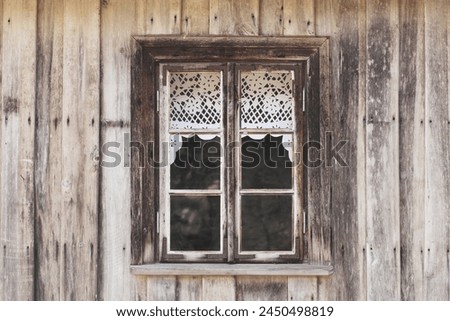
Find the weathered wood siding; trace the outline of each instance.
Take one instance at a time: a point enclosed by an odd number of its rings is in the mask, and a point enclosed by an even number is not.
[[[171,0],[0,0],[0,7],[0,249],[0,299],[218,300],[416,299],[450,300],[450,184],[449,105],[450,17],[448,0]],[[131,36],[136,34],[223,35],[265,35],[274,36],[307,35],[330,36],[331,88],[322,88],[331,95],[331,106],[320,121],[332,134],[332,141],[348,140],[342,153],[349,166],[327,168],[317,177],[323,204],[314,204],[312,228],[319,233],[310,246],[319,246],[331,237],[334,274],[330,277],[231,277],[227,276],[133,277],[128,270],[133,260],[131,236],[131,173],[129,167],[103,168],[99,167],[101,144],[111,141],[123,143],[124,135],[130,133],[131,97],[131,79],[130,68],[135,50]],[[322,229],[321,221],[331,220],[331,231]],[[122,166],[129,157],[122,151]]]

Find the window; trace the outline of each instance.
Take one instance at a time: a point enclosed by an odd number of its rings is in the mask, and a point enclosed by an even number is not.
[[[132,140],[151,142],[147,157],[159,166],[143,166],[136,152],[132,155],[134,199],[133,204],[133,259],[136,264],[156,262],[308,263],[317,240],[308,211],[313,196],[309,192],[314,183],[309,170],[303,165],[311,156],[304,153],[304,146],[315,134],[320,141],[320,111],[329,99],[321,96],[319,90],[325,74],[327,40],[323,38],[244,38],[200,37],[180,39],[175,37],[136,37],[139,45],[133,66],[133,113]],[[330,251],[327,247],[313,254],[322,256]],[[308,111],[308,106],[314,104],[315,111]],[[320,232],[330,227],[320,225]],[[322,235],[322,246],[328,247]]]
[[[301,199],[301,165],[295,152],[302,141],[301,80],[303,64],[235,64],[177,64],[160,64],[159,105],[160,163],[164,165],[159,168],[159,191],[160,245],[161,261],[293,261],[300,261],[302,212]]]

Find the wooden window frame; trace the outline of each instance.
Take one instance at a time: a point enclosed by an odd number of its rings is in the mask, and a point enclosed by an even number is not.
[[[301,64],[305,68],[301,79],[304,83],[303,101],[304,117],[304,141],[321,141],[327,126],[329,111],[329,42],[327,37],[209,37],[151,36],[136,36],[134,44],[136,50],[131,63],[132,81],[132,119],[131,134],[132,140],[147,144],[145,164],[141,166],[143,161],[135,150],[131,148],[132,180],[132,228],[131,232],[132,246],[132,271],[136,274],[183,274],[196,275],[196,271],[203,274],[203,268],[192,270],[192,264],[188,262],[190,272],[182,273],[179,267],[186,264],[157,264],[162,260],[158,245],[158,186],[159,180],[158,171],[146,162],[159,158],[159,152],[151,142],[159,142],[159,131],[156,113],[158,106],[158,94],[156,90],[159,79],[159,64],[194,63],[219,63],[232,62],[238,64],[253,62],[265,64]],[[234,274],[250,275],[249,270],[267,270],[265,274],[296,275],[328,275],[332,273],[331,240],[331,230],[328,207],[321,211],[316,208],[320,203],[320,183],[317,179],[317,172],[303,166],[302,208],[305,212],[302,227],[303,237],[299,248],[303,250],[301,264],[289,264],[290,268],[273,269],[273,264],[239,264],[240,268]],[[217,268],[217,275],[234,273],[222,268]],[[233,263],[239,263],[239,257],[236,258]],[[233,101],[233,97],[228,97],[228,101]],[[321,171],[319,175],[324,175],[325,171]]]

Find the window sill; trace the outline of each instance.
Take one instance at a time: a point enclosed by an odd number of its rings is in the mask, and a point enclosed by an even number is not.
[[[192,264],[188,263],[174,264],[167,264],[155,264],[135,265],[131,266],[131,272],[133,275],[150,276],[237,276],[243,275],[248,276],[328,276],[334,273],[333,266],[301,264]]]

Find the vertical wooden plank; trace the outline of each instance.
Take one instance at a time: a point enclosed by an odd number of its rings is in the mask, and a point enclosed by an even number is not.
[[[367,274],[368,300],[400,300],[400,254],[399,197],[399,190],[398,99],[399,80],[398,75],[398,45],[399,39],[397,26],[398,20],[398,1],[376,0],[367,3],[367,41],[368,45],[367,58],[367,147],[367,184],[366,188],[367,198]]]
[[[312,279],[305,285],[303,280],[300,280],[300,284],[291,285],[291,279],[289,279],[289,286],[293,288],[305,288],[306,292],[302,293],[300,297],[311,300],[315,300],[319,299],[324,300],[332,299],[335,295],[334,291],[335,287],[333,283],[334,279],[334,275],[330,278],[317,278],[313,281]],[[314,1],[314,13],[315,33],[319,36],[331,36],[333,31],[332,22],[333,24],[333,18],[331,1]],[[328,205],[327,209],[322,206],[322,211],[328,209],[328,215],[326,217],[329,224],[331,223],[331,218],[335,217],[335,215],[331,213],[331,181],[330,181],[333,168],[325,167],[322,171],[322,176],[326,183],[323,187],[328,186],[328,188],[320,188],[327,194],[323,194],[322,198],[328,202],[322,202],[323,205]],[[326,110],[328,122],[325,127],[326,132],[332,129],[330,121],[331,121],[334,110]],[[334,233],[330,233],[329,237],[335,237],[329,240],[331,243],[330,247],[331,249],[336,242],[336,236]],[[330,37],[330,46],[329,50],[330,58],[331,60],[334,39]],[[319,229],[322,225],[322,218],[318,222]],[[328,95],[332,97],[330,92],[332,88],[328,88]],[[322,136],[320,141],[326,141]],[[325,77],[331,77],[331,69],[330,74]],[[330,256],[331,252],[327,254]]]
[[[186,35],[203,35],[208,34],[209,30],[209,0],[185,0],[182,5],[183,5],[181,12],[182,12],[182,18],[181,23],[182,33]]]
[[[35,181],[36,207],[35,237],[36,243],[36,271],[35,290],[37,300],[60,300],[61,230],[61,177],[62,155],[61,124],[63,81],[63,2],[56,0],[38,1],[37,57],[37,83],[36,122]]]
[[[221,35],[258,35],[259,30],[259,0],[249,0],[245,1],[237,0],[210,0],[210,34]]]
[[[449,96],[450,94],[450,41],[450,7],[448,4],[447,9],[447,54],[448,58],[447,63],[447,69],[448,73],[447,76],[448,90]],[[447,266],[449,278],[448,287],[449,298],[448,298],[450,301],[450,236],[447,242]],[[449,106],[449,110],[448,123],[450,126],[450,97],[447,97]],[[448,231],[447,235],[449,235],[450,233],[450,222],[448,225]],[[450,128],[449,126],[449,130],[450,132]],[[449,139],[450,141],[450,136]],[[450,155],[450,150],[449,153]]]
[[[165,277],[161,276],[155,277],[147,277],[147,300],[152,301],[176,301],[176,277],[169,276]]]
[[[293,301],[313,301],[318,300],[318,277],[289,277],[288,282],[288,300]]]
[[[447,25],[448,1],[425,2],[425,136],[425,226],[425,235],[424,294],[426,300],[449,300],[449,263],[447,254],[449,243],[449,211],[450,179],[449,175],[450,167],[448,119],[449,121],[448,74],[448,60]]]
[[[134,300],[139,301],[146,301],[147,299],[147,277],[143,276],[135,276],[132,283],[134,296]]]
[[[137,18],[138,23],[143,27],[143,33],[156,35],[159,34],[181,34],[181,0],[168,0],[164,1],[158,0],[136,0]]]
[[[129,155],[125,155],[125,136],[130,134],[131,103],[130,98],[131,94],[130,79],[131,58],[134,50],[131,35],[135,33],[136,27],[136,10],[134,1],[125,1],[113,0],[103,3],[101,13],[101,34],[102,44],[101,51],[102,81],[101,88],[102,92],[101,113],[101,143],[104,148],[108,144],[117,144],[108,150],[117,153],[120,157],[119,163],[113,164],[114,158],[102,159],[101,192],[101,221],[99,276],[99,298],[103,300],[129,300],[131,295],[131,276],[129,270],[131,254],[131,237],[127,231],[131,231],[130,205],[131,190],[130,179]],[[120,20],[120,29],[116,24]]]
[[[132,174],[132,250],[132,263],[137,264],[153,262],[155,258],[153,241],[155,237],[156,227],[150,212],[156,197],[147,191],[153,190],[154,177],[152,171],[148,165],[140,169],[137,162],[130,166],[137,168]],[[182,0],[163,1],[153,0],[136,0],[136,33],[141,34],[179,34],[181,30],[181,22]],[[150,104],[142,99],[149,96],[153,97],[152,88],[144,88],[145,84],[136,84],[134,91],[142,92],[147,91],[145,95],[138,93],[136,97],[132,97],[132,125],[131,132],[133,141],[147,142],[153,128],[151,112],[142,109]],[[162,300],[166,299],[175,300],[176,277],[169,277],[160,282],[155,279],[150,279],[147,283],[147,300],[155,299]],[[147,60],[143,56],[138,46],[134,45],[133,51],[132,74],[133,79],[143,79],[142,72],[148,72],[147,79],[153,76],[155,71],[151,70]],[[140,161],[137,157],[134,161]]]
[[[3,123],[3,98],[2,100],[0,96],[0,142],[2,142],[2,129],[4,124]],[[0,45],[0,90],[2,86],[3,71],[2,68],[2,51],[3,39],[1,38]],[[1,20],[0,27],[0,37],[4,36],[3,35],[3,1],[0,1],[0,22]],[[0,223],[2,219],[2,218],[1,205],[2,207],[1,199],[0,197]],[[0,145],[0,164],[1,166],[2,152],[2,145]],[[1,182],[1,170],[0,172],[0,184]]]
[[[315,22],[314,20],[315,16],[314,9],[315,7],[314,0],[284,0],[284,35],[315,35]]]
[[[232,301],[236,300],[236,281],[234,277],[230,277],[202,277],[202,289],[203,293],[202,298],[206,301]]]
[[[36,60],[36,28],[37,4],[35,0],[3,0],[2,41],[2,111],[1,141],[2,157],[0,161],[0,233],[1,237],[0,270],[3,279],[0,283],[0,299],[7,300],[31,300],[34,296],[34,177],[35,110]]]
[[[260,0],[259,27],[259,35],[272,36],[278,36],[283,35],[283,18],[284,14],[283,0]]]
[[[400,77],[399,100],[399,130],[400,198],[401,258],[401,300],[423,300],[423,261],[424,231],[425,219],[424,215],[425,173],[425,147],[424,102],[424,1],[420,0],[409,1],[401,0],[400,5],[400,32],[399,63]]]
[[[342,141],[347,141],[346,145],[340,150],[339,154],[348,166],[332,163],[331,192],[332,248],[334,258],[335,274],[329,278],[318,278],[319,300],[356,300],[365,298],[365,275],[363,266],[365,242],[365,129],[363,122],[365,115],[365,108],[364,93],[360,93],[365,83],[365,48],[366,44],[363,37],[365,30],[365,1],[328,1],[316,0],[315,5],[315,22],[317,35],[330,36],[330,55],[332,62],[331,98],[330,125],[332,141],[331,147]]]
[[[357,166],[356,183],[358,187],[357,192],[357,233],[357,251],[355,255],[358,261],[355,280],[358,284],[359,291],[353,295],[359,300],[367,300],[367,210],[366,187],[366,159],[367,155],[366,128],[366,96],[367,52],[367,1],[361,0],[358,3],[359,7],[358,14],[358,74],[358,113],[356,122],[357,138],[356,143],[358,147],[357,152]],[[353,266],[348,261],[347,266]]]
[[[61,216],[62,250],[61,283],[62,290],[61,299],[78,299],[91,300],[96,298],[97,290],[98,205],[99,163],[99,115],[100,109],[99,102],[100,68],[99,64],[100,44],[99,29],[100,17],[100,2],[88,0],[78,1],[72,1],[66,0],[64,4],[63,108],[62,131],[62,212]]]
[[[256,277],[240,276],[236,278],[236,299],[239,301],[288,301],[288,286],[287,277]]]
[[[202,300],[202,277],[198,276],[193,277],[187,276],[177,276],[176,297],[176,301],[198,301]]]

